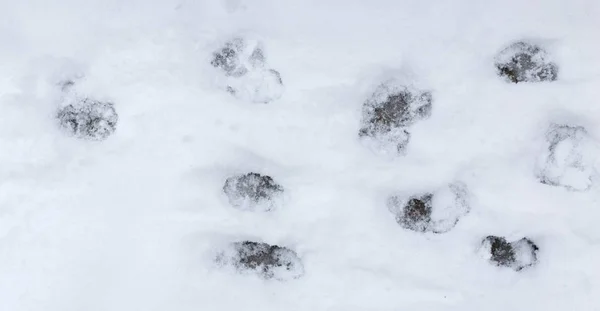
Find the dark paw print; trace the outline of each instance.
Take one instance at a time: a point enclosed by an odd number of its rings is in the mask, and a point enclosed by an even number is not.
[[[215,52],[213,55],[213,59],[211,63],[214,67],[219,68],[230,74],[235,71],[238,65],[237,54],[236,50],[231,47],[227,46],[222,48],[219,52]]]
[[[539,46],[524,42],[517,42],[502,50],[496,58],[495,65],[499,75],[513,83],[528,82],[556,81],[558,74],[558,66],[554,63],[549,61],[547,52]]]
[[[389,131],[393,128],[404,127],[408,126],[418,120],[429,117],[431,110],[431,104],[432,98],[430,93],[426,92],[415,94],[405,90],[399,91],[401,92],[389,94],[384,101],[368,101],[366,104],[366,123],[365,132],[370,133],[378,131],[383,132]]]
[[[211,61],[211,65],[216,68],[219,68],[224,71],[226,75],[230,75],[239,76],[244,74],[246,70],[243,63],[242,56],[245,46],[245,41],[240,38],[234,38],[234,39],[225,43],[223,47],[213,53],[213,57]]]
[[[231,246],[232,249],[222,253],[217,256],[217,262],[224,264],[230,264],[239,270],[254,272],[266,279],[288,280],[300,277],[304,274],[304,269],[301,261],[297,254],[289,248],[250,241],[235,242]]]
[[[456,226],[459,220],[471,210],[467,201],[467,193],[465,185],[457,182],[440,189],[434,193],[427,193],[411,196],[407,198],[402,195],[395,195],[388,198],[387,203],[387,207],[396,217],[396,221],[402,228],[422,233],[429,232],[439,234],[447,232]]]
[[[223,190],[227,197],[231,205],[237,208],[247,210],[260,210],[269,211],[275,208],[276,204],[275,200],[279,198],[283,192],[283,187],[275,182],[272,177],[252,172],[243,175],[239,175],[227,178]]]
[[[504,237],[488,236],[482,242],[483,246],[482,248],[485,256],[493,264],[500,267],[507,267],[519,271],[527,267],[534,266],[537,262],[537,254],[539,249],[537,245],[527,238],[512,242],[508,242]]]
[[[491,261],[499,266],[511,267],[515,262],[515,252],[511,244],[501,237],[490,236],[486,238],[486,241],[490,243],[490,247]]]
[[[239,77],[244,76],[251,69],[263,67],[265,63],[265,58],[263,50],[260,46],[250,47],[248,43],[242,38],[235,38],[225,43],[223,47],[213,53],[213,57],[211,61],[211,65],[216,68],[220,68],[227,76]]]
[[[380,142],[392,144],[396,146],[397,151],[401,153],[408,143],[410,139],[410,134],[407,128],[419,120],[428,118],[431,114],[432,106],[432,95],[430,92],[411,89],[405,87],[382,84],[374,93],[363,105],[362,127],[359,131],[359,137],[364,138],[374,139]]]
[[[411,197],[403,207],[401,213],[396,216],[396,220],[403,228],[419,232],[424,232],[431,231],[431,225],[432,203],[433,194],[425,194],[419,196]],[[399,204],[399,198],[393,196],[388,204]]]
[[[87,98],[72,104],[68,105],[61,109],[57,114],[57,118],[61,127],[74,136],[82,139],[99,140],[104,140],[115,131],[118,118],[117,114],[112,103],[102,102]]]

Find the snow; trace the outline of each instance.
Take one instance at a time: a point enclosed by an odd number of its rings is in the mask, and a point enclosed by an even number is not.
[[[28,0],[0,2],[0,108],[0,305],[2,310],[89,310],[357,310],[600,310],[598,184],[579,192],[540,183],[534,174],[548,127],[553,123],[583,126],[592,140],[600,140],[598,90],[600,81],[599,2],[590,0],[517,1],[327,0],[205,0],[58,1]],[[380,82],[400,71],[409,74],[433,92],[432,116],[411,126],[411,139],[404,156],[384,157],[364,147],[358,139],[363,102]],[[211,53],[232,36],[250,37],[263,43],[269,67],[279,71],[285,87],[280,98],[267,104],[247,102],[224,91],[210,61]],[[468,187],[470,211],[447,234],[424,234],[402,229],[386,207],[386,197],[397,192],[412,193],[438,188],[460,179]],[[288,281],[269,280],[218,267],[214,256],[231,242],[250,240],[289,247],[303,260],[304,276]],[[61,81],[75,79],[78,94],[113,103],[120,120],[113,135],[100,142],[77,139],[61,132],[54,117],[61,102]],[[559,67],[557,82],[508,84],[496,75],[493,58],[510,43],[523,39],[541,45]],[[255,213],[232,208],[221,191],[227,177],[252,171],[268,173],[286,189],[285,205],[270,213]],[[489,235],[503,236],[511,242],[527,236],[539,246],[538,264],[518,272],[493,266],[477,254],[482,239]]]

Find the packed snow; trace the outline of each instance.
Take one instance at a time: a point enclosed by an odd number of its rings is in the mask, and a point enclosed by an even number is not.
[[[598,184],[600,125],[600,1],[590,0],[458,0],[454,1],[390,0],[127,0],[0,1],[0,189],[0,311],[254,310],[410,311],[600,310],[600,188]]]

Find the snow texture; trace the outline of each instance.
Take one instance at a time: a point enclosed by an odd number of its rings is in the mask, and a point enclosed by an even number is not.
[[[595,311],[600,310],[600,190],[596,182],[600,111],[598,92],[600,88],[600,1],[442,0],[203,0],[26,0],[0,2],[0,206],[0,311],[239,311],[399,311]],[[387,80],[399,89],[431,94],[430,116],[418,117],[419,100],[383,134],[359,136],[366,126],[365,103]],[[269,176],[284,189],[285,204],[268,212],[235,208],[223,190],[227,178],[251,172]],[[500,53],[517,41],[539,48],[531,57],[506,58],[509,68],[554,64],[557,71],[538,75],[530,70],[515,78],[535,81],[513,83],[496,68]],[[416,214],[427,230],[445,231],[441,234],[404,229],[397,220],[402,204],[390,212],[385,203],[390,196],[419,198],[432,215]],[[521,271],[482,259],[482,240],[489,236],[503,237],[511,247]],[[111,119],[113,108],[118,120],[111,134],[99,140],[112,126],[89,136],[83,127],[97,117]],[[60,126],[59,113],[65,107],[92,104],[89,109],[74,109],[75,133]],[[243,38],[245,48],[235,51],[236,58],[214,59],[234,38]],[[459,180],[466,186],[466,205],[462,205],[448,184]],[[260,256],[248,256],[235,247],[247,241],[262,251]],[[572,135],[558,142],[547,131],[565,126],[582,130],[554,130]],[[221,252],[244,261],[215,262]],[[517,243],[525,236],[539,248],[534,258],[528,243]],[[272,245],[290,256],[277,258]],[[113,103],[111,108],[91,103]]]

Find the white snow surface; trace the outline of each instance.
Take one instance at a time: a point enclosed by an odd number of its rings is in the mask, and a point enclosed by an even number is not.
[[[570,123],[584,126],[593,139],[600,137],[600,40],[600,0],[458,0],[454,1],[392,0],[178,0],[25,0],[0,2],[0,239],[0,309],[8,311],[257,310],[410,311],[600,310],[600,189],[593,187],[580,193],[539,183],[533,171],[549,123]],[[363,101],[383,79],[398,71],[414,73],[434,94],[432,116],[413,125],[406,155],[393,158],[378,156],[357,139]],[[280,98],[268,104],[248,103],[220,90],[209,58],[222,41],[237,35],[251,36],[263,42],[269,66],[281,72],[285,89]],[[384,204],[388,194],[437,187],[456,180],[464,181],[471,195],[470,212],[447,234],[421,234],[402,229]],[[284,282],[218,268],[213,257],[225,244],[246,239],[289,247],[302,258],[304,276]],[[114,103],[120,119],[115,133],[104,141],[84,141],[63,134],[54,118],[61,99],[60,83],[76,77],[78,93]],[[495,75],[494,56],[508,44],[525,39],[541,44],[560,68],[556,82],[510,84]],[[252,213],[233,209],[221,192],[226,177],[250,171],[270,174],[286,188],[286,205],[271,213]],[[482,239],[489,235],[505,236],[510,242],[527,236],[539,246],[538,265],[518,272],[493,266],[476,254]]]

